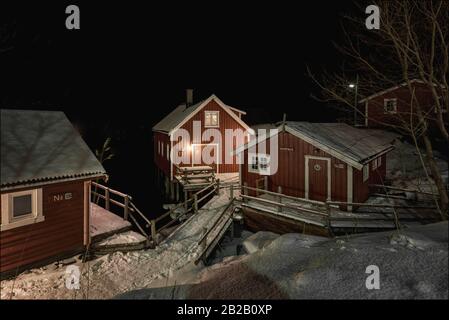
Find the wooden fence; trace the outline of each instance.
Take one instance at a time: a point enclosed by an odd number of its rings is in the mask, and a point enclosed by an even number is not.
[[[137,207],[132,201],[132,197],[131,196],[112,189],[98,183],[92,182],[93,187],[91,192],[93,196],[94,202],[98,204],[100,198],[103,200],[104,208],[110,212],[111,205],[117,206],[123,209],[123,219],[133,221],[135,225],[144,236],[156,242],[157,240],[157,234],[161,231],[171,226],[178,221],[178,217],[172,218],[172,214],[177,210],[182,208],[182,214],[186,214],[193,211],[194,213],[198,212],[200,203],[213,194],[218,194],[220,191],[220,182],[218,179],[192,195],[192,197],[178,204],[162,215],[152,220],[148,219]],[[138,219],[142,219],[144,223],[138,221]],[[112,199],[113,195],[117,199]],[[168,222],[164,222],[169,218],[170,218]]]
[[[329,201],[323,202],[296,197],[285,195],[280,192],[274,192],[263,189],[254,188],[244,185],[242,188],[242,193],[241,197],[244,203],[251,201],[267,205],[276,207],[278,213],[282,213],[286,209],[293,213],[299,217],[304,217],[304,214],[308,214],[310,218],[316,217],[317,220],[322,221],[330,228],[332,221],[357,221],[361,219],[365,221],[392,220],[398,228],[399,226],[399,218],[395,209],[406,209],[423,210],[425,209],[436,210],[437,206],[413,206],[405,205],[383,204],[362,203]],[[385,212],[370,212],[373,216],[368,216],[364,213],[356,213],[361,216],[355,217],[350,216],[346,217],[336,217],[332,215],[332,212],[341,206],[346,206],[376,208],[386,208],[393,209],[393,218],[384,217]],[[257,194],[265,194],[271,196],[270,199],[262,198],[258,196],[249,196],[247,191],[253,191]],[[283,199],[288,200],[288,203],[283,202]],[[308,208],[303,206],[308,204]]]

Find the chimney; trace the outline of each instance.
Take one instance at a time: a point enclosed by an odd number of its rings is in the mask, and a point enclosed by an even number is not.
[[[193,89],[186,89],[186,107],[188,107],[192,105],[193,103]]]

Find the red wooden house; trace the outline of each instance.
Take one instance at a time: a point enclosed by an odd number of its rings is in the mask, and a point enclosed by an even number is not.
[[[1,110],[1,190],[0,241],[0,273],[13,271],[66,254],[70,255],[81,251],[90,241],[90,182],[106,176],[105,170],[62,112],[36,111]]]
[[[406,82],[402,84],[371,95],[358,102],[361,104],[361,111],[364,115],[364,125],[367,127],[379,127],[391,125],[399,125],[404,121],[408,124],[413,113],[416,121],[416,108],[411,109],[412,101],[412,95]],[[428,85],[421,81],[416,79],[411,81],[412,86],[415,91],[415,95],[421,108],[429,120],[436,117],[436,110],[435,108],[436,102],[431,90]],[[448,119],[447,106],[444,106],[443,111],[446,117],[446,121],[449,123]],[[444,105],[442,96],[439,96],[440,102]],[[441,94],[442,90],[440,86],[437,90]]]
[[[239,168],[236,157],[231,155],[234,150],[248,140],[239,143],[240,139],[226,139],[226,130],[230,130],[247,139],[249,127],[241,118],[246,112],[224,104],[217,96],[213,95],[206,99],[195,104],[192,103],[192,93],[188,90],[186,103],[180,105],[153,127],[154,159],[156,166],[162,173],[166,180],[172,182],[176,174],[176,165],[180,167],[188,167],[209,165],[214,168],[216,173],[227,173],[238,172]],[[210,162],[206,163],[201,155],[206,148],[211,157]],[[213,131],[221,135],[221,140],[208,135]],[[178,157],[181,161],[175,162],[173,157]]]
[[[251,187],[258,187],[257,182],[266,176],[266,187],[269,191],[278,192],[280,186],[283,194],[312,200],[323,201],[329,200],[354,203],[367,201],[369,194],[368,184],[379,183],[386,178],[386,154],[393,149],[390,138],[386,138],[380,130],[358,129],[342,123],[322,123],[287,122],[277,128],[279,133],[268,134],[258,142],[251,138],[251,142],[236,152],[244,152],[244,162],[241,169],[241,181]],[[277,165],[274,165],[273,146],[277,149]],[[278,139],[277,147],[271,144],[271,139]],[[265,141],[265,151],[261,151],[261,141]]]

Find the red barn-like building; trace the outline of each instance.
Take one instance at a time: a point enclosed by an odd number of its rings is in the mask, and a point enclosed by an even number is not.
[[[386,154],[393,149],[391,138],[386,137],[380,130],[358,129],[342,123],[321,123],[287,122],[278,128],[278,134],[267,135],[257,143],[253,140],[237,153],[244,152],[244,162],[241,169],[241,181],[251,187],[258,187],[256,182],[267,176],[267,190],[277,192],[280,186],[283,194],[312,200],[323,201],[328,200],[355,203],[365,202],[369,196],[369,190],[368,185],[380,183],[385,179],[386,171]],[[274,166],[271,142],[274,138],[278,139],[277,153],[278,165]],[[265,151],[260,151],[261,141],[265,141]],[[278,167],[276,172],[272,172],[271,167]]]
[[[216,173],[227,173],[238,172],[239,168],[236,157],[232,155],[232,161],[225,162],[226,155],[231,155],[232,151],[242,145],[247,141],[249,126],[241,119],[245,112],[236,108],[224,104],[217,96],[213,95],[203,101],[193,104],[191,91],[188,91],[186,103],[180,105],[153,127],[154,159],[156,166],[165,178],[166,182],[173,182],[176,174],[176,167],[173,161],[173,156],[184,157],[185,161],[177,164],[180,168],[207,165],[213,167]],[[226,146],[225,139],[227,128],[235,132],[239,131],[245,139],[240,145],[237,139],[233,139],[230,146]],[[213,159],[212,163],[204,163],[201,153],[207,147]],[[217,141],[206,134],[208,129],[215,130],[222,136],[222,141]],[[189,137],[176,136],[182,129],[187,133]],[[180,147],[174,148],[180,141]]]
[[[0,229],[0,273],[13,272],[43,261],[50,261],[54,258],[81,252],[90,242],[90,181],[106,177],[105,170],[62,112],[44,111],[1,110],[1,202]]]
[[[402,84],[371,95],[363,99],[359,102],[361,105],[361,110],[364,115],[364,125],[371,128],[393,125],[401,125],[402,121],[409,123],[412,112],[416,122],[416,106],[411,110],[412,100],[412,95],[406,82]],[[429,120],[436,117],[436,113],[435,109],[436,103],[432,90],[427,84],[419,80],[412,80],[411,84],[414,90],[416,98],[421,108]],[[443,100],[440,94],[439,100],[443,106],[443,113],[446,118],[445,122],[449,123],[448,119],[447,106],[444,106]],[[441,87],[435,87],[438,93],[442,92]]]

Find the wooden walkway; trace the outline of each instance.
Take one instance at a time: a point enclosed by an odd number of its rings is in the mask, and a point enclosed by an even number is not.
[[[320,202],[288,196],[282,194],[244,186],[242,189],[246,190],[242,196],[243,200],[241,206],[247,214],[247,219],[254,228],[262,229],[269,226],[271,231],[276,232],[275,228],[276,220],[281,224],[290,225],[292,232],[305,232],[306,229],[316,234],[325,235],[378,231],[396,229],[402,226],[413,226],[437,221],[436,207],[427,203],[409,203],[403,199],[388,199],[387,204],[384,198],[379,202],[379,198],[373,197],[363,204],[335,202]],[[355,212],[341,211],[340,206],[351,205],[358,208]],[[257,213],[261,214],[260,219],[266,219],[265,227],[263,221],[257,221]],[[248,191],[255,192],[257,195],[249,196]],[[285,230],[286,228],[280,226],[279,229]]]

